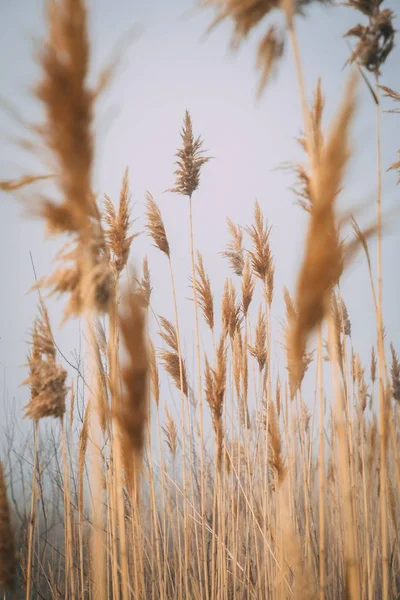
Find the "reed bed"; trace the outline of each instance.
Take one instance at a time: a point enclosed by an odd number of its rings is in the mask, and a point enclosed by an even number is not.
[[[308,220],[299,277],[282,290],[276,289],[275,274],[280,258],[273,255],[273,229],[255,201],[253,223],[238,225],[227,219],[230,242],[222,251],[228,270],[224,282],[212,282],[196,240],[194,204],[201,195],[201,179],[210,159],[188,111],[184,116],[173,187],[188,210],[195,365],[191,373],[181,327],[174,273],[176,261],[157,199],[147,191],[143,228],[131,220],[129,169],[123,175],[118,205],[108,196],[95,198],[92,177],[95,149],[93,117],[97,98],[111,77],[108,66],[94,85],[89,87],[90,63],[89,14],[84,0],[53,0],[46,13],[47,33],[39,58],[41,75],[33,90],[43,109],[44,121],[28,128],[36,148],[52,163],[52,174],[28,175],[0,182],[0,190],[11,193],[35,184],[27,207],[54,236],[67,236],[69,243],[58,256],[58,268],[34,286],[40,291],[38,315],[32,326],[28,384],[31,397],[24,416],[33,420],[32,458],[29,476],[30,504],[20,505],[14,494],[15,472],[0,461],[0,585],[5,598],[138,599],[328,599],[371,600],[400,598],[400,477],[399,444],[400,360],[382,323],[382,247],[384,226],[380,121],[382,92],[396,103],[400,97],[393,89],[381,86],[379,77],[394,44],[393,13],[377,0],[349,0],[365,21],[346,34],[357,41],[348,61],[354,66],[332,123],[325,125],[323,85],[306,91],[295,25],[313,1],[208,0],[205,4],[217,9],[213,27],[226,18],[234,22],[234,47],[276,9],[281,10],[286,26],[269,25],[258,49],[261,93],[288,43],[292,47],[303,111],[303,164],[294,165],[296,196]],[[341,214],[338,207],[352,150],[352,125],[357,108],[357,87],[364,84],[359,72],[369,83],[377,114],[377,219],[363,230],[352,214]],[[369,274],[376,319],[376,339],[369,364],[363,364],[351,337],[351,318],[341,293],[341,279],[357,252],[365,259]],[[85,322],[86,364],[72,372],[59,353],[46,307],[46,294],[56,294],[65,306],[64,320],[79,317]],[[145,233],[169,267],[173,314],[157,315],[153,310],[152,264],[144,257],[140,274],[130,258],[137,234]],[[287,312],[282,327],[283,361],[273,353],[272,324],[276,295],[282,295]],[[369,237],[378,236],[377,276],[370,260]],[[169,380],[173,401],[166,402],[163,387]],[[44,424],[49,418],[57,420],[51,430]],[[305,375],[314,385],[311,391],[304,385]]]

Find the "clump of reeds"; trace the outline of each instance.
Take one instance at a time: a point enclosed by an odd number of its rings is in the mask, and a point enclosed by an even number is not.
[[[11,522],[11,514],[8,501],[6,484],[4,476],[3,464],[0,460],[0,588],[4,593],[15,590],[16,580],[16,574],[17,564],[14,529]]]

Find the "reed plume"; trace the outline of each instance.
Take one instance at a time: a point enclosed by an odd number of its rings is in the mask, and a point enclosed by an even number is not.
[[[137,286],[136,293],[142,302],[144,307],[149,308],[152,289],[151,284],[150,273],[147,255],[142,262],[142,277],[136,282]]]
[[[155,246],[169,258],[170,256],[170,249],[166,233],[164,224],[160,210],[150,192],[146,192],[146,230],[153,241]]]
[[[111,263],[118,274],[125,268],[128,260],[131,244],[133,240],[139,234],[133,234],[129,235],[129,230],[132,223],[131,220],[129,178],[129,170],[126,168],[123,178],[120,194],[118,214],[111,199],[105,194],[104,213],[104,219],[108,227],[105,233],[106,242],[111,256]]]
[[[197,250],[196,277],[194,284],[199,305],[203,313],[204,319],[211,331],[214,329],[214,303],[210,280],[205,271],[202,255]]]
[[[261,373],[266,365],[267,361],[268,354],[267,349],[267,326],[266,317],[264,312],[261,306],[259,308],[256,327],[255,336],[255,341],[254,346],[249,346],[249,352],[257,361],[260,373]]]
[[[181,389],[181,377],[182,379],[182,391],[187,398],[188,394],[188,387],[185,361],[179,357],[179,350],[177,333],[175,328],[165,317],[160,317],[161,331],[158,333],[167,345],[168,349],[162,349],[159,353],[162,361],[167,372],[174,382],[177,389]]]
[[[355,78],[353,77],[348,85],[345,99],[339,113],[323,147],[314,157],[311,181],[312,204],[304,257],[297,284],[296,303],[297,316],[293,323],[288,336],[288,349],[296,387],[302,378],[303,362],[308,337],[321,321],[328,310],[331,294],[342,273],[343,267],[343,247],[339,239],[338,223],[335,214],[335,202],[341,187],[345,170],[349,157],[349,128],[355,109]]]
[[[322,151],[324,144],[324,137],[322,129],[322,120],[325,104],[325,100],[322,92],[321,79],[318,79],[317,85],[313,96],[313,100],[309,112],[309,126],[307,135],[303,134],[298,140],[301,147],[306,153],[311,164],[316,163]],[[293,189],[297,197],[297,204],[307,212],[310,213],[312,209],[313,201],[311,174],[308,166],[301,163],[295,163],[292,168],[296,175],[296,180]]]
[[[373,384],[374,384],[376,380],[377,366],[377,361],[376,354],[374,346],[373,345],[371,352],[370,375],[371,379],[371,380]]]
[[[225,338],[223,334],[217,347],[216,360],[216,364],[214,369],[211,368],[207,359],[205,365],[205,396],[211,412],[214,431],[216,436],[217,456],[217,467],[220,471],[222,465],[224,432],[222,420],[223,409],[226,384],[226,353]]]
[[[211,159],[211,157],[204,156],[203,141],[199,135],[196,139],[193,134],[192,121],[189,113],[187,110],[185,114],[184,124],[181,132],[182,146],[177,152],[177,159],[176,164],[177,168],[175,171],[176,178],[175,187],[169,190],[169,191],[190,197],[199,186],[201,167]]]
[[[49,288],[53,293],[68,294],[70,298],[64,316],[78,315],[87,310],[107,312],[113,300],[114,291],[112,274],[108,262],[104,235],[101,225],[101,217],[92,188],[92,175],[94,160],[94,151],[92,126],[96,94],[88,85],[89,65],[90,59],[86,7],[84,0],[62,0],[48,4],[47,12],[48,34],[39,55],[41,78],[35,89],[35,95],[42,105],[45,116],[44,123],[34,128],[40,137],[42,145],[53,166],[59,201],[43,195],[38,196],[39,204],[33,211],[44,217],[49,233],[65,233],[73,238],[74,246],[72,251],[58,255],[60,265],[51,276],[38,283]]]
[[[160,392],[160,381],[156,355],[155,348],[153,342],[149,339],[149,364],[150,378],[153,395],[153,397],[156,403],[157,407],[159,406]]]
[[[221,253],[227,259],[230,267],[237,276],[242,276],[245,264],[243,242],[243,232],[241,228],[233,223],[230,218],[227,218],[228,229],[231,236],[231,240],[228,244],[226,250]]]
[[[300,388],[306,372],[312,361],[313,354],[305,351],[302,356],[300,364],[294,364],[290,338],[292,329],[296,323],[297,315],[297,311],[289,292],[285,286],[284,291],[284,300],[286,308],[286,322],[284,330],[285,334],[286,368],[288,372],[290,396],[293,399],[297,391]]]
[[[247,256],[244,261],[244,264],[242,276],[242,310],[244,318],[246,318],[248,313],[249,307],[251,303],[253,297],[255,286],[255,280],[252,273],[251,264],[249,257]]]
[[[230,279],[225,279],[224,291],[222,299],[222,320],[223,332],[225,336],[229,335],[232,340],[239,329],[241,325],[240,305],[238,302],[235,287]]]
[[[340,295],[339,298],[339,306],[341,322],[341,329],[342,329],[345,336],[350,337],[351,337],[351,322],[347,308],[345,303],[342,297]]]
[[[31,375],[22,383],[30,386],[31,398],[25,409],[25,416],[37,421],[45,417],[62,418],[66,409],[66,400],[67,390],[66,385],[67,373],[65,369],[56,363],[56,351],[47,310],[42,302],[40,308],[40,315],[35,320],[32,335],[32,348],[28,364]]]
[[[209,31],[226,19],[231,19],[234,24],[234,30],[230,46],[236,51],[249,34],[256,27],[275,10],[282,8],[290,25],[294,13],[303,16],[305,7],[313,2],[321,4],[331,4],[332,0],[295,0],[289,3],[278,0],[203,0],[203,6],[210,6],[215,8],[216,16],[207,30]],[[259,94],[262,92],[269,80],[271,74],[284,53],[286,32],[283,28],[272,24],[263,35],[258,46],[257,55],[257,67],[260,72]]]
[[[171,453],[173,458],[175,458],[177,450],[177,441],[178,437],[177,434],[177,430],[175,422],[170,413],[167,406],[165,406],[166,416],[166,425],[161,428],[165,434],[166,438],[166,443]]]
[[[390,347],[392,359],[391,368],[392,390],[392,394],[394,399],[398,402],[400,402],[400,362],[397,353],[392,343]]]
[[[345,37],[353,37],[357,39],[356,45],[352,53],[347,62],[350,63],[356,62],[377,76],[380,76],[380,69],[393,49],[394,45],[395,31],[393,26],[394,12],[388,9],[381,10],[380,6],[384,0],[349,0],[347,5],[358,10],[362,15],[368,17],[368,22],[366,26],[359,24],[347,31]]]
[[[263,285],[267,304],[271,306],[273,296],[274,282],[274,265],[273,258],[270,246],[270,239],[271,228],[265,221],[259,204],[256,200],[254,207],[254,224],[246,228],[252,242],[252,249],[248,251],[250,257],[252,268],[254,273],[261,281]]]

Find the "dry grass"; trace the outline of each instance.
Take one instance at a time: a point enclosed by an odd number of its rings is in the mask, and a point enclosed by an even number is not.
[[[86,316],[88,364],[77,363],[68,419],[64,419],[70,374],[62,364],[43,299],[33,327],[28,379],[31,396],[25,415],[34,420],[33,467],[29,517],[22,515],[19,554],[15,554],[9,499],[20,509],[15,497],[16,472],[11,472],[8,495],[0,461],[0,584],[5,592],[15,586],[24,598],[148,599],[187,599],[356,600],[400,598],[400,554],[398,548],[400,516],[399,420],[400,364],[396,349],[383,338],[380,267],[375,277],[367,237],[382,232],[381,223],[362,230],[353,218],[352,236],[343,241],[343,226],[347,224],[337,207],[350,157],[352,121],[356,112],[356,79],[351,76],[335,120],[326,133],[323,126],[324,99],[319,81],[310,108],[307,104],[293,20],[311,1],[208,0],[217,9],[216,23],[226,18],[233,19],[235,47],[275,9],[283,9],[295,56],[304,115],[302,143],[307,161],[294,165],[296,198],[308,217],[304,251],[294,295],[276,288],[275,269],[280,259],[272,254],[273,231],[256,201],[251,225],[236,225],[228,218],[230,240],[222,253],[232,274],[223,285],[210,279],[195,243],[192,195],[201,198],[201,171],[209,159],[186,111],[177,158],[173,192],[183,195],[188,208],[193,301],[194,349],[186,347],[192,333],[179,330],[179,310],[168,236],[160,209],[149,191],[146,195],[144,230],[170,269],[173,319],[154,314],[152,281],[158,267],[143,259],[141,276],[131,275],[129,261],[133,240],[128,169],[123,176],[118,209],[106,195],[102,214],[91,187],[95,152],[93,124],[94,104],[106,73],[98,86],[88,86],[90,49],[86,3],[82,0],[57,0],[48,5],[46,39],[39,57],[41,75],[34,91],[44,110],[44,122],[33,129],[53,175],[55,196],[33,195],[31,208],[54,234],[67,234],[70,244],[58,257],[60,266],[38,285],[67,298],[66,317]],[[340,291],[341,276],[359,247],[364,251],[370,282],[376,320],[377,340],[366,366],[363,350],[353,346],[352,326],[359,315],[350,315]],[[393,43],[392,14],[374,0],[353,0],[349,3],[365,15],[369,23],[350,32],[360,40],[350,60],[378,75]],[[259,45],[258,64],[263,88],[282,54],[286,33],[270,23]],[[46,186],[46,177],[25,177],[0,183],[2,191],[16,192],[25,185]],[[283,354],[272,338],[272,323],[279,318],[279,299],[285,308]],[[39,421],[46,417],[57,418],[50,437]],[[383,92],[397,102],[398,94],[386,87]],[[151,338],[157,329],[162,348]]]

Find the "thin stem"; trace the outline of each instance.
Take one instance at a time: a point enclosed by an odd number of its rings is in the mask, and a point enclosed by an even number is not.
[[[205,520],[205,483],[204,460],[203,404],[202,393],[201,363],[200,344],[198,306],[195,284],[196,278],[194,245],[193,224],[192,195],[189,195],[189,215],[190,237],[190,245],[192,276],[192,287],[194,307],[195,325],[195,336],[196,348],[197,370],[198,388],[200,431],[200,470],[201,506],[203,549],[203,560],[206,594],[207,600],[209,596],[208,583],[208,569],[206,551]]]
[[[189,561],[189,538],[187,510],[186,500],[187,496],[186,454],[186,423],[185,398],[183,390],[183,361],[181,349],[178,309],[174,276],[171,258],[168,256],[171,284],[173,297],[175,324],[178,348],[179,369],[180,379],[181,412],[182,426],[182,451],[183,455],[182,466],[183,490],[184,494],[183,507],[184,539],[184,570],[185,592],[187,596],[189,593],[188,573]]]
[[[93,486],[92,520],[91,539],[91,563],[90,567],[93,579],[94,593],[97,600],[106,600],[106,571],[105,567],[106,561],[104,527],[103,496],[103,487],[102,460],[99,441],[99,424],[94,422],[94,416],[96,412],[94,409],[91,416],[91,431],[90,438],[92,442],[94,454],[91,467]],[[87,320],[89,346],[92,350],[97,343],[94,328],[92,315],[88,315]],[[95,401],[92,406],[96,406]],[[97,410],[101,410],[100,406]]]
[[[74,575],[73,552],[72,532],[71,523],[70,487],[70,477],[68,465],[65,428],[63,419],[61,420],[62,450],[64,474],[64,513],[65,547],[66,574],[65,591],[65,598],[75,599],[75,584]]]
[[[32,580],[32,572],[33,554],[34,536],[35,508],[37,475],[38,461],[38,421],[35,421],[34,426],[34,459],[32,480],[31,499],[29,529],[28,559],[27,566],[26,600],[31,600]]]
[[[381,527],[382,555],[382,590],[384,599],[389,597],[388,556],[387,506],[386,474],[387,454],[387,419],[385,403],[384,377],[385,365],[385,361],[383,335],[383,320],[382,316],[383,312],[382,295],[382,177],[381,154],[381,125],[379,80],[377,75],[376,80],[376,92],[377,96],[376,113],[377,155],[377,285],[378,307],[377,319],[378,335],[378,369],[379,391],[379,409],[380,417],[379,432],[381,463],[380,468],[380,505]]]
[[[319,588],[320,600],[325,600],[325,516],[324,512],[325,492],[325,463],[324,440],[324,400],[323,377],[322,335],[322,326],[320,326],[318,333],[318,364],[319,402],[319,455],[318,459],[319,463]]]

